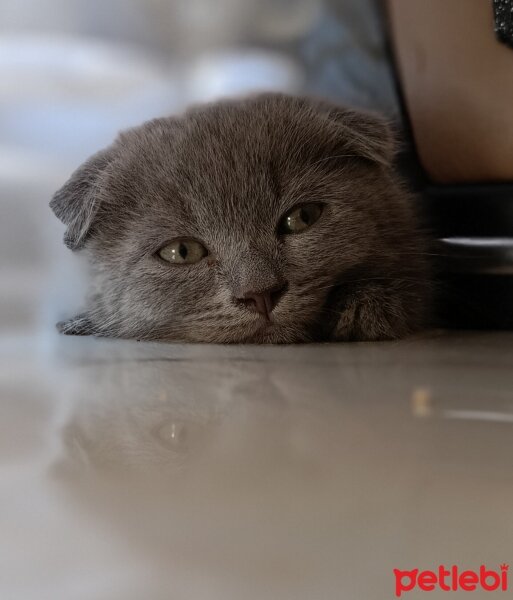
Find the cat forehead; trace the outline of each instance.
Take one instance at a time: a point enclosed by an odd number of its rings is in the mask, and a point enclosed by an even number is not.
[[[340,182],[320,156],[324,157],[329,149],[329,133],[325,134],[325,120],[309,107],[301,105],[299,99],[266,99],[246,102],[220,103],[191,110],[182,116],[154,120],[121,136],[118,157],[111,169],[113,196],[130,196],[148,218],[158,219],[167,213],[182,223],[194,220],[211,229],[218,226],[238,227],[265,222],[274,223],[277,217],[295,204],[319,198],[334,181]]]
[[[204,163],[210,168],[225,165],[237,170],[238,165],[245,166],[259,160],[274,160],[280,163],[287,160],[296,160],[301,156],[297,148],[315,147],[315,142],[329,141],[333,132],[331,124],[309,105],[296,98],[273,95],[242,101],[228,101],[192,108],[180,117],[156,119],[130,131],[120,137],[122,144],[133,148],[137,152],[143,150],[146,157],[155,160],[160,155],[174,161],[176,167],[185,168]]]
[[[178,199],[182,203],[200,206],[203,201],[216,201],[221,209],[235,197],[273,197],[278,194],[277,185],[281,178],[276,171],[278,167],[265,145],[250,143],[244,145],[229,137],[206,135],[203,141],[204,131],[176,132],[171,124],[170,131],[163,131],[157,136],[149,136],[144,133],[132,139],[130,144],[124,147],[110,169],[110,187],[115,193],[122,188],[127,188],[128,195],[133,194],[136,200],[150,198],[168,200]]]
[[[301,140],[294,139],[292,127],[286,128],[282,119],[272,120],[273,112],[233,106],[216,105],[195,111],[180,118],[158,119],[123,135],[119,141],[119,154],[111,170],[112,189],[126,188],[138,199],[151,198],[179,202],[194,211],[201,210],[206,203],[210,211],[217,212],[235,211],[239,214],[246,209],[252,215],[255,209],[262,210],[275,205],[285,185],[303,172],[298,156]],[[295,138],[302,124],[294,123]]]

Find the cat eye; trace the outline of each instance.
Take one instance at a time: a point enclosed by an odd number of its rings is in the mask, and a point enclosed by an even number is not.
[[[194,240],[188,239],[179,239],[171,242],[161,248],[157,253],[160,258],[172,264],[195,264],[202,260],[208,253],[207,249],[200,243]]]
[[[296,234],[301,233],[313,225],[319,218],[322,212],[322,205],[318,203],[311,203],[298,206],[286,214],[281,220],[279,224],[279,232],[282,234]]]

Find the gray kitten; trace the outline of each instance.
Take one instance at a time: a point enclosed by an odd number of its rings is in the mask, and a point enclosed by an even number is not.
[[[67,226],[64,243],[72,250],[85,250],[91,266],[93,287],[85,313],[58,325],[63,333],[133,338],[218,342],[280,343],[331,340],[372,340],[398,338],[423,325],[429,305],[429,273],[423,240],[412,212],[411,200],[393,170],[394,141],[388,126],[378,117],[308,99],[270,93],[247,99],[215,103],[191,109],[184,116],[156,119],[121,134],[111,146],[92,157],[76,171],[50,202],[55,213]]]

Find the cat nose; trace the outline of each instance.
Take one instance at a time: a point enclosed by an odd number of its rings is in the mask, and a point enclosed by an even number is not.
[[[281,283],[281,284],[259,291],[249,291],[245,292],[240,296],[236,298],[237,302],[243,305],[247,308],[262,315],[268,320],[270,320],[270,315],[284,294],[288,287],[288,283]]]

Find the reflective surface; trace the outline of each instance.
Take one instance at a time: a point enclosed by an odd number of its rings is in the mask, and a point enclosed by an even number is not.
[[[494,568],[510,559],[513,528],[510,512],[513,498],[513,334],[450,334],[434,333],[398,343],[268,347],[153,344],[57,336],[3,338],[0,358],[2,414],[0,425],[1,562],[0,597],[27,600],[109,599],[344,598],[370,600],[394,597],[393,569],[429,569],[446,562],[477,569],[482,562]]]

